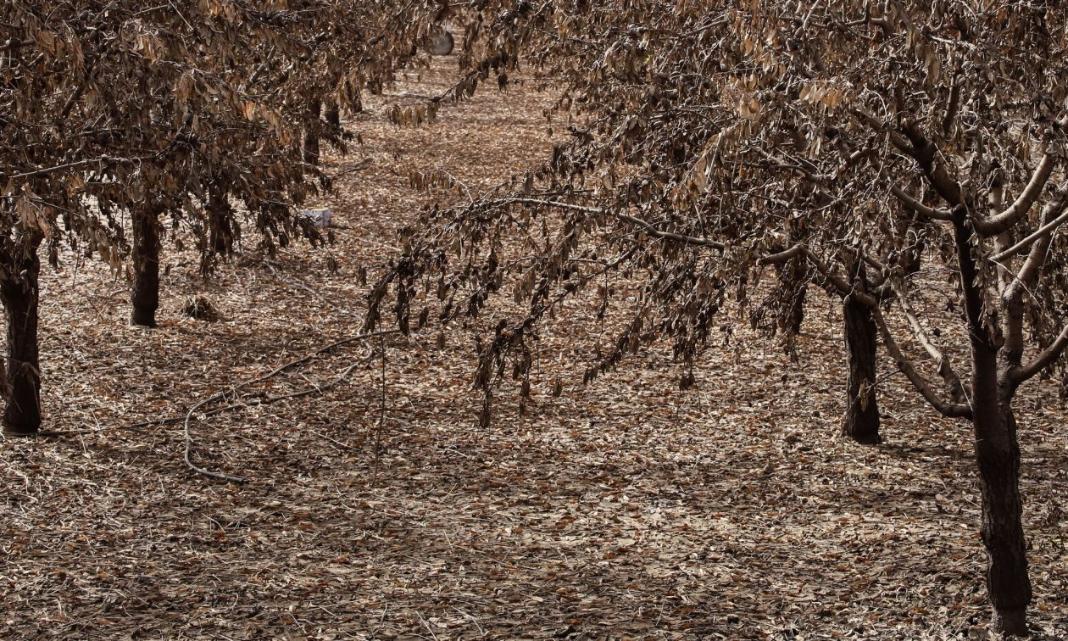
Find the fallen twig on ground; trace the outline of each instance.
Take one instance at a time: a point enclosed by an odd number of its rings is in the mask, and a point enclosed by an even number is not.
[[[184,451],[183,460],[187,467],[196,473],[220,480],[237,483],[243,483],[248,479],[210,470],[196,465],[192,460],[193,439],[190,430],[193,415],[197,410],[213,402],[222,400],[232,395],[237,399],[237,392],[252,385],[264,382],[282,373],[307,362],[314,358],[344,345],[376,337],[380,338],[381,350],[385,349],[384,336],[395,334],[400,330],[388,330],[354,336],[339,340],[276,368],[265,375],[245,381],[225,391],[218,392],[193,405],[186,413],[183,422]],[[347,368],[333,381],[324,386],[311,388],[295,393],[265,399],[256,404],[260,405],[283,400],[298,398],[325,391],[341,383],[355,369],[355,364]],[[216,409],[223,411],[252,405],[248,403],[239,403]]]

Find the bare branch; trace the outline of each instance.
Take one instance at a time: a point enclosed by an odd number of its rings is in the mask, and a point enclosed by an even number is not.
[[[948,391],[955,402],[962,402],[967,398],[961,380],[945,355],[933,342],[913,312],[905,293],[892,278],[891,284],[914,336],[938,367],[938,372],[945,382]]]
[[[785,263],[794,258],[805,254],[804,246],[800,243],[794,245],[788,249],[780,252],[763,257],[759,262],[762,264],[771,264],[780,265]]]
[[[949,100],[941,125],[943,136],[948,137],[952,134],[954,124],[960,107],[961,91],[961,84],[956,76],[952,83]]]
[[[1058,228],[1066,222],[1068,222],[1068,212],[1062,211],[1060,216],[1045,224],[1037,230],[1015,244],[992,257],[991,260],[995,262],[1000,262],[1017,254],[1031,246],[1038,240],[1053,233]]]
[[[1022,219],[1032,207],[1046,185],[1055,165],[1055,160],[1052,154],[1047,153],[1042,158],[1035,170],[1030,181],[1023,191],[1011,205],[1001,212],[986,219],[975,219],[974,224],[975,228],[984,236],[993,236],[1004,232]]]
[[[911,148],[908,141],[899,132],[888,126],[882,120],[862,109],[853,109],[852,113],[861,122],[873,130],[882,133],[889,134],[890,142],[901,151],[907,153],[911,153]]]
[[[939,160],[940,153],[936,145],[924,135],[917,124],[910,122],[903,124],[902,131],[911,143],[911,147],[905,151],[913,157],[936,192],[954,208],[966,206],[964,191],[960,183],[949,174],[944,163]]]
[[[1033,377],[1055,363],[1063,354],[1068,346],[1068,324],[1059,335],[1056,340],[1027,365],[1013,369],[1010,373],[1012,380],[1018,384],[1023,382]]]
[[[1024,289],[1034,285],[1037,281],[1041,270],[1047,259],[1052,242],[1051,232],[1064,222],[1054,223],[1064,217],[1065,210],[1068,206],[1068,186],[1058,190],[1055,197],[1043,210],[1041,218],[1042,224],[1040,230],[1053,224],[1050,232],[1040,235],[1032,244],[1027,258],[1017,274],[1015,279],[1005,296],[1010,299],[1018,299],[1022,294]]]
[[[126,164],[135,164],[139,162],[150,160],[156,156],[146,156],[131,158],[120,158],[104,155],[103,156],[66,163],[58,165],[11,175],[7,177],[12,180],[19,180],[36,177],[69,169],[73,169],[93,165],[102,165],[107,163]]]
[[[940,398],[931,383],[921,375],[900,348],[893,337],[881,312],[878,308],[873,308],[873,315],[885,345],[901,372],[906,376],[921,395],[940,413],[945,417],[971,419],[972,413],[970,406],[962,403],[949,403]]]
[[[937,209],[929,207],[905,192],[895,185],[891,187],[891,192],[906,208],[928,219],[938,221],[948,221],[952,220],[952,212],[947,210]]]
[[[193,439],[190,428],[194,415],[202,407],[227,398],[231,395],[236,395],[238,391],[258,383],[264,382],[282,373],[309,361],[318,356],[332,351],[342,346],[352,343],[399,333],[399,330],[387,330],[352,336],[333,342],[301,357],[275,368],[266,374],[240,383],[221,392],[217,392],[191,406],[183,420],[183,435],[184,441],[183,460],[186,466],[195,473],[211,478],[236,483],[244,483],[247,479],[210,470],[195,464],[192,459]],[[295,398],[317,392],[319,388],[313,388],[285,398]],[[346,378],[351,368],[339,376],[338,383]],[[205,416],[219,412],[206,412]]]

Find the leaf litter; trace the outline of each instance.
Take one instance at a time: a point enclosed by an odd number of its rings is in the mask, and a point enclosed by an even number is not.
[[[42,277],[42,349],[48,429],[70,433],[54,439],[0,441],[3,517],[0,521],[0,637],[15,639],[984,639],[988,615],[981,582],[984,560],[977,530],[979,505],[967,430],[926,410],[885,362],[879,378],[886,444],[873,448],[854,445],[837,436],[844,394],[841,338],[832,304],[815,297],[800,344],[801,364],[740,325],[732,342],[709,350],[697,369],[697,388],[681,392],[668,348],[646,350],[606,377],[581,386],[582,349],[613,335],[580,305],[540,340],[533,404],[520,414],[517,389],[502,388],[491,427],[478,428],[479,394],[472,390],[474,337],[489,321],[447,331],[384,338],[386,387],[382,390],[377,340],[329,352],[233,398],[248,407],[204,417],[193,424],[196,461],[208,468],[248,478],[243,486],[210,481],[183,468],[181,424],[121,427],[183,414],[197,402],[359,331],[367,286],[401,245],[401,229],[437,198],[464,199],[547,157],[551,147],[542,113],[552,99],[523,84],[442,108],[435,123],[399,129],[389,121],[390,107],[445,88],[450,74],[440,61],[420,77],[412,75],[345,124],[363,140],[350,156],[325,159],[340,178],[321,204],[337,214],[336,243],[318,251],[299,244],[268,260],[249,249],[205,282],[191,253],[167,252],[161,329],[149,331],[126,326],[125,283],[102,266],[70,258],[62,271]],[[1028,391],[1023,481],[1035,598],[1032,624],[1046,639],[1068,638],[1068,423],[1052,383]],[[192,296],[207,296],[223,317],[211,325],[184,317],[181,306]],[[300,398],[253,402],[324,386],[351,367],[343,383]]]

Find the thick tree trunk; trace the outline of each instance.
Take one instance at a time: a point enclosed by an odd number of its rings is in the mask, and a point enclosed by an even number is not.
[[[994,626],[997,632],[1010,636],[1027,636],[1026,611],[1032,597],[1022,520],[1022,502],[1019,489],[1020,455],[1015,417],[1011,408],[1012,393],[998,384],[996,349],[992,346],[988,349],[975,349],[973,380],[975,444],[982,501],[981,536],[988,555],[987,588],[994,611]]]
[[[145,208],[135,212],[132,217],[133,229],[133,275],[134,279],[131,300],[132,305],[131,322],[134,326],[156,327],[155,315],[159,305],[159,264],[160,244],[159,211],[152,208]]]
[[[876,397],[876,325],[870,308],[848,296],[844,302],[844,330],[848,362],[847,409],[843,423],[842,433],[858,443],[873,444],[881,442],[879,414]]]
[[[1027,565],[1026,546],[1022,525],[1022,503],[1019,490],[1020,456],[1016,425],[1011,406],[1014,388],[1007,375],[999,370],[999,354],[1002,342],[989,327],[984,316],[984,295],[980,288],[977,262],[972,252],[974,233],[963,211],[954,216],[955,239],[972,353],[971,400],[976,454],[982,500],[981,536],[988,555],[987,588],[994,611],[994,628],[1005,636],[1027,636],[1026,610],[1032,597]]]
[[[0,298],[7,313],[7,376],[6,385],[9,395],[3,418],[3,430],[5,434],[30,435],[38,433],[41,423],[40,380],[38,341],[38,318],[40,262],[34,249],[33,256],[17,265],[16,278],[0,280]]]
[[[976,448],[982,498],[982,538],[988,554],[987,585],[994,611],[996,631],[1007,635],[1026,636],[1026,609],[1031,600],[1032,591],[1029,579],[1025,540],[1022,524],[1022,504],[1019,488],[1020,454],[1017,442],[1015,421],[1011,409],[1006,408],[999,416],[992,417],[990,429],[1004,431],[1003,438],[977,438]]]
[[[308,103],[305,118],[303,152],[303,156],[304,162],[313,165],[318,165],[320,158],[320,119],[322,108],[322,103],[318,100],[313,100]]]

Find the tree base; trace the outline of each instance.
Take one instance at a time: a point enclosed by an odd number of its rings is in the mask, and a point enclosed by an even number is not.
[[[154,311],[148,311],[138,310],[135,308],[132,312],[130,321],[131,325],[149,328],[156,328],[157,324]]]
[[[6,437],[31,437],[36,436],[39,432],[39,426],[33,425],[10,425],[5,422],[3,425],[2,434]]]
[[[867,430],[850,430],[847,425],[843,430],[843,435],[856,443],[863,445],[880,445],[883,441],[880,435],[877,427],[874,433]]]
[[[1016,609],[1014,610],[995,610],[994,615],[994,630],[1006,637],[1026,637],[1030,636],[1026,620],[1026,609]]]

